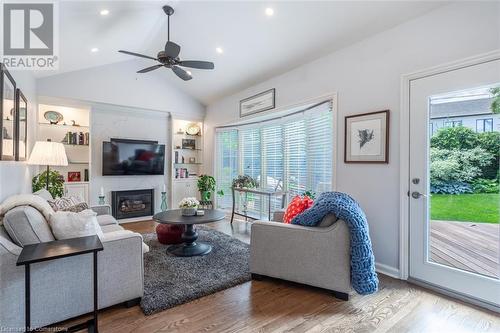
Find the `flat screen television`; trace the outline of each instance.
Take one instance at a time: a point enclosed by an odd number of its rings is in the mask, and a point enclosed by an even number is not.
[[[165,145],[159,144],[155,142],[130,140],[112,140],[109,142],[103,142],[102,171],[103,176],[139,175],[163,175],[165,162]]]

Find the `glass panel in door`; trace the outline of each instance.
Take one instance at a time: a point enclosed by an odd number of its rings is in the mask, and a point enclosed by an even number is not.
[[[430,187],[429,256],[430,261],[458,269],[498,279],[500,278],[500,227],[499,220],[500,206],[499,181],[500,121],[500,84],[492,86],[479,87],[432,96],[429,101],[430,150],[429,155]]]

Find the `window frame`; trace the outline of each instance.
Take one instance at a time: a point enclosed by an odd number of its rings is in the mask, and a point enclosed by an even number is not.
[[[493,132],[493,127],[494,129],[493,122],[493,118],[483,118],[481,119],[476,119],[476,133],[484,133]],[[490,121],[491,123],[491,125],[489,129],[487,131],[486,128],[486,121]],[[478,123],[482,123],[482,132],[478,131]]]
[[[245,122],[250,122],[258,120],[263,121],[276,117],[276,114],[288,111],[291,113],[295,113],[297,109],[305,108],[309,105],[326,101],[330,101],[332,117],[332,128],[333,132],[331,146],[332,152],[331,191],[337,191],[337,170],[339,165],[338,160],[339,138],[338,105],[337,92],[319,96],[315,98],[304,100],[300,102],[277,108],[256,115],[245,117]],[[228,123],[225,125],[214,126],[213,144],[215,148],[214,151],[215,153],[212,165],[212,174],[215,175],[217,174],[218,163],[217,158],[218,154],[217,137],[217,132],[223,128],[228,130],[233,129],[239,130],[237,128],[243,125],[236,123],[244,118],[237,118],[232,124]],[[241,164],[242,152],[239,146],[238,149],[238,173],[241,174],[242,162]],[[288,177],[286,168],[284,168],[283,175],[283,183],[287,176]],[[214,206],[217,207],[218,203],[218,197],[215,195]],[[261,164],[261,178],[265,169]],[[288,191],[287,186],[283,184],[283,190]],[[285,151],[283,157],[284,161],[287,158]],[[287,194],[287,201],[288,203],[291,199]],[[281,117],[285,117],[288,115],[286,114]]]

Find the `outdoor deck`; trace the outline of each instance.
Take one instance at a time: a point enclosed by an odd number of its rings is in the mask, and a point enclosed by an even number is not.
[[[431,233],[430,237],[431,253],[431,260],[438,263],[465,270],[493,277],[500,278],[500,224],[477,223],[467,222],[443,221],[431,221]]]

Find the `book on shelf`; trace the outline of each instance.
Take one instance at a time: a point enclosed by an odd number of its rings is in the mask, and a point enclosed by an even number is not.
[[[89,145],[89,140],[90,140],[88,132],[74,132],[68,131],[65,136],[62,142],[69,145]]]
[[[194,175],[192,174],[190,174],[187,168],[176,168],[175,171],[175,179],[182,179],[189,178]]]

